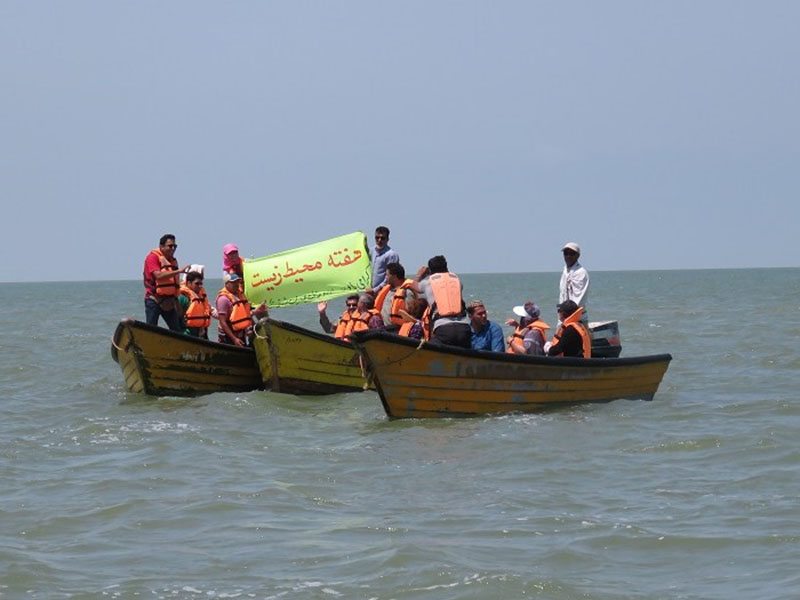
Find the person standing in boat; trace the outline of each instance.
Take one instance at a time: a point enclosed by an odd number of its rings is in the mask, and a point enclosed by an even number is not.
[[[552,341],[544,346],[548,356],[582,357],[591,358],[591,339],[588,329],[581,321],[583,309],[574,302],[569,300],[558,305],[558,312],[561,323]]]
[[[385,279],[387,283],[377,294],[374,306],[381,314],[387,331],[397,332],[404,321],[399,311],[407,311],[407,300],[414,293],[410,291],[414,280],[405,278],[405,268],[398,262],[387,264]]]
[[[235,273],[243,280],[244,276],[243,271],[243,265],[244,259],[239,256],[239,249],[234,243],[227,243],[223,248],[223,273]]]
[[[429,259],[427,267],[421,267],[417,274],[417,280],[412,288],[423,296],[429,304],[430,312],[431,342],[455,346],[470,349],[472,335],[470,322],[462,296],[462,285],[456,273],[449,272],[446,258],[440,254]]]
[[[590,279],[588,272],[578,261],[581,253],[580,246],[574,242],[567,242],[562,249],[565,265],[560,281],[559,292],[559,305],[567,301],[572,301],[584,309],[581,320],[584,324],[588,324],[588,295]]]
[[[317,307],[319,314],[319,321],[322,328],[325,332],[333,334],[336,339],[344,339],[347,333],[352,330],[352,321],[357,312],[359,298],[359,294],[352,294],[346,297],[346,306],[345,310],[340,317],[336,325],[333,325],[326,313],[328,303],[325,301],[318,303]]]
[[[505,352],[505,347],[503,333],[499,325],[489,320],[487,310],[483,302],[479,300],[471,301],[467,308],[467,312],[470,318],[471,334],[471,349],[498,352]]]
[[[389,228],[385,226],[378,226],[375,231],[375,245],[372,250],[371,255],[371,259],[373,267],[372,286],[366,292],[372,294],[377,294],[384,286],[388,284],[386,280],[386,268],[388,264],[399,262],[399,254],[388,245],[390,232]]]
[[[514,307],[512,312],[520,317],[519,321],[508,319],[505,324],[516,328],[509,340],[508,352],[514,354],[541,356],[545,354],[545,345],[547,341],[546,331],[551,328],[546,323],[540,320],[540,309],[534,302],[530,301],[523,305]]]
[[[144,302],[145,306],[146,324],[154,326],[158,325],[159,316],[164,320],[170,330],[177,331],[183,330],[177,297],[179,293],[179,274],[188,272],[189,267],[179,268],[177,260],[174,256],[177,246],[174,234],[164,234],[160,239],[158,248],[151,250],[145,258],[143,270],[143,282],[145,290]]]
[[[184,333],[191,336],[208,339],[208,328],[211,322],[212,314],[212,309],[208,301],[207,294],[203,286],[204,278],[202,273],[195,271],[190,271],[186,276],[186,281],[180,289],[178,300],[182,310],[185,327]]]
[[[239,346],[248,346],[252,336],[253,328],[253,315],[257,318],[266,317],[268,313],[267,306],[263,303],[253,311],[250,304],[241,288],[242,281],[238,274],[226,272],[223,276],[224,287],[218,293],[215,303],[219,321],[218,342]]]

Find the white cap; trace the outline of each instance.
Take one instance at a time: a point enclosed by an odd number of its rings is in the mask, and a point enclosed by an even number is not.
[[[201,264],[191,264],[189,270],[189,272],[195,272],[204,275],[204,272],[205,266]]]
[[[580,247],[577,243],[573,242],[568,242],[563,246],[562,251],[566,249],[569,249],[575,251],[579,256],[581,253]]]
[[[238,281],[240,278],[238,274],[234,272],[233,273],[225,272],[223,276],[224,283],[227,283],[233,281]]]

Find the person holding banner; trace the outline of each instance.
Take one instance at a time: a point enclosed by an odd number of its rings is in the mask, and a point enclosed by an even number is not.
[[[389,263],[399,263],[399,255],[388,245],[390,230],[384,226],[378,226],[375,231],[375,245],[372,252],[372,263],[373,267],[372,286],[366,293],[376,294],[382,288],[388,284],[386,280],[386,268]]]
[[[359,294],[352,294],[346,297],[346,308],[339,319],[336,325],[333,325],[326,313],[327,302],[325,301],[318,303],[319,321],[322,328],[326,333],[332,333],[336,339],[344,339],[349,330],[352,330],[352,321],[357,312]]]

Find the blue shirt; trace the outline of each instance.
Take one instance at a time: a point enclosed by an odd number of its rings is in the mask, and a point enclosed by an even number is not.
[[[484,350],[498,352],[504,352],[505,348],[504,337],[500,326],[490,320],[480,333],[477,333],[472,329],[471,348],[477,350]]]
[[[381,287],[384,282],[386,274],[386,266],[390,263],[399,263],[399,255],[387,245],[383,249],[379,254],[377,247],[373,248],[373,267],[372,288],[377,291]]]

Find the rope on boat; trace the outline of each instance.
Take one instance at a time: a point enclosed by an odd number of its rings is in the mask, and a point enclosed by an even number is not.
[[[111,338],[111,343],[114,348],[117,349],[118,352],[122,353],[125,351],[115,343],[114,335],[112,335]]]
[[[410,352],[404,356],[398,359],[389,361],[381,364],[383,365],[390,365],[399,363],[407,359],[419,350],[423,348],[425,341],[424,337],[420,339],[419,344]]]

